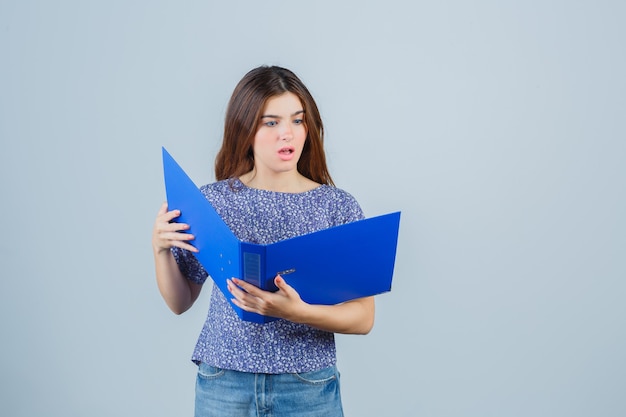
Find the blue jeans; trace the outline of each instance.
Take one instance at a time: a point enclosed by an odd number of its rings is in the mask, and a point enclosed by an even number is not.
[[[343,417],[339,383],[339,374],[335,366],[313,372],[286,374],[257,374],[221,369],[201,363],[199,366],[196,385],[195,417],[279,417],[283,416],[294,417]]]

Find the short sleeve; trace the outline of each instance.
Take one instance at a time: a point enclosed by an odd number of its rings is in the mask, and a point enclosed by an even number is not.
[[[361,207],[357,201],[352,195],[345,191],[340,189],[336,189],[335,198],[335,208],[336,212],[335,219],[336,217],[335,224],[339,225],[364,219],[365,217]]]
[[[182,274],[189,280],[198,284],[202,284],[206,281],[208,274],[199,262],[192,252],[181,248],[173,247],[171,251],[175,259]]]

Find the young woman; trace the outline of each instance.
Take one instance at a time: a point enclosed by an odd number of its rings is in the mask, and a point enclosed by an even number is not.
[[[374,320],[374,299],[369,297],[330,306],[306,304],[289,284],[288,278],[276,276],[277,292],[266,292],[235,277],[229,281],[229,298],[243,310],[280,318],[267,324],[252,323],[240,320],[222,292],[213,285],[209,312],[191,359],[199,366],[196,387],[196,416],[316,416],[331,417],[343,415],[339,387],[339,374],[336,368],[334,333],[365,334],[371,330]],[[308,90],[295,74],[285,68],[264,66],[251,70],[236,86],[227,109],[222,147],[216,158],[215,170],[217,182],[201,187],[202,192],[240,240],[266,244],[361,219],[363,215],[361,208],[350,194],[334,186],[326,165],[323,143],[323,126],[317,106]],[[172,222],[181,213],[176,210],[169,211],[166,202],[158,212],[152,238],[158,287],[166,303],[174,313],[181,314],[190,308],[198,296],[208,275],[194,256],[193,237],[185,232],[189,225]]]

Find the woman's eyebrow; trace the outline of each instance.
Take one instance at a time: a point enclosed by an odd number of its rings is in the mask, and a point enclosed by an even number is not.
[[[267,115],[263,115],[262,114],[261,119],[266,118],[275,118],[280,119],[281,117],[282,116],[268,114]],[[301,114],[303,114],[306,112],[303,110],[299,110],[291,115],[291,117]]]

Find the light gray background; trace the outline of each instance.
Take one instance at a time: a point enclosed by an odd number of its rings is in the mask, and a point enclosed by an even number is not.
[[[213,161],[220,142],[225,105],[234,86],[246,71],[263,63],[291,67],[313,91],[327,125],[327,158],[337,184],[355,195],[369,217],[400,209],[403,214],[393,291],[377,298],[377,325],[369,336],[340,336],[337,342],[347,416],[626,416],[626,264],[625,129],[626,101],[626,3],[618,1],[438,1],[320,2],[0,1],[0,171],[1,175],[0,306],[0,416],[191,416],[195,371],[189,357],[206,313],[209,291],[205,291],[192,310],[178,318],[168,311],[155,286],[150,241],[153,219],[164,197],[159,147],[165,145],[198,184],[213,181]]]

